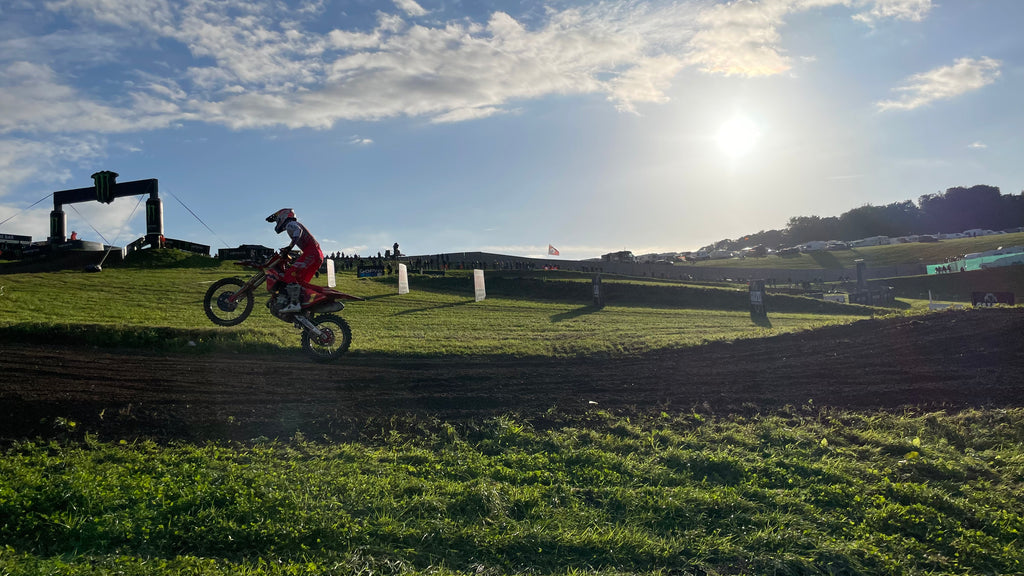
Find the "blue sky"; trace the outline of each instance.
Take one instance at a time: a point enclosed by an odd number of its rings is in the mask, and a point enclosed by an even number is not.
[[[329,252],[374,254],[398,242],[406,254],[479,250],[520,255],[545,255],[549,243],[573,260],[627,248],[637,254],[695,249],[716,240],[784,226],[792,215],[832,216],[864,204],[881,205],[959,186],[990,184],[1015,195],[1024,189],[1024,44],[1020,33],[1024,4],[1018,0],[822,0],[580,2],[420,0],[1,0],[0,5],[0,222],[0,232],[46,238],[51,199],[32,205],[54,191],[90,186],[93,171],[115,170],[123,181],[157,178],[164,199],[166,236],[223,247],[249,243],[285,245],[262,219],[280,207],[292,207]],[[122,245],[145,232],[143,211],[132,197],[109,204],[66,205],[70,231]]]

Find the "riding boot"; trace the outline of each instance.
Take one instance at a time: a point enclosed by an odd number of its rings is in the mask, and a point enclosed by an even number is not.
[[[280,313],[296,313],[301,311],[301,305],[300,300],[301,288],[299,284],[293,283],[286,285],[286,290],[289,300],[289,304],[279,310]]]

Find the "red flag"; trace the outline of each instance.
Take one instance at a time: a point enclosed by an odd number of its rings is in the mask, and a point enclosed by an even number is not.
[[[559,255],[559,251],[556,248],[549,244],[548,250],[548,254],[550,255],[557,256]]]

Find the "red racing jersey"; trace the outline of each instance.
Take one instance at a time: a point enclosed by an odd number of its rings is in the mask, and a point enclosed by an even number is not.
[[[317,253],[323,259],[323,254],[317,241],[304,225],[292,219],[286,224],[285,229],[291,239],[304,255],[312,253]]]

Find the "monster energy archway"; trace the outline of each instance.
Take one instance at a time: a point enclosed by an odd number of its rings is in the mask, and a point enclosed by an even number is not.
[[[91,174],[95,184],[91,187],[60,191],[53,193],[54,208],[50,215],[50,234],[48,239],[52,244],[65,242],[67,238],[67,217],[62,205],[88,201],[96,201],[108,204],[112,203],[115,198],[129,196],[136,196],[149,193],[150,197],[146,202],[146,231],[145,242],[151,246],[159,246],[164,233],[162,200],[158,197],[158,181],[154,179],[140,180],[120,183],[116,182],[117,173],[109,171],[102,171]]]

